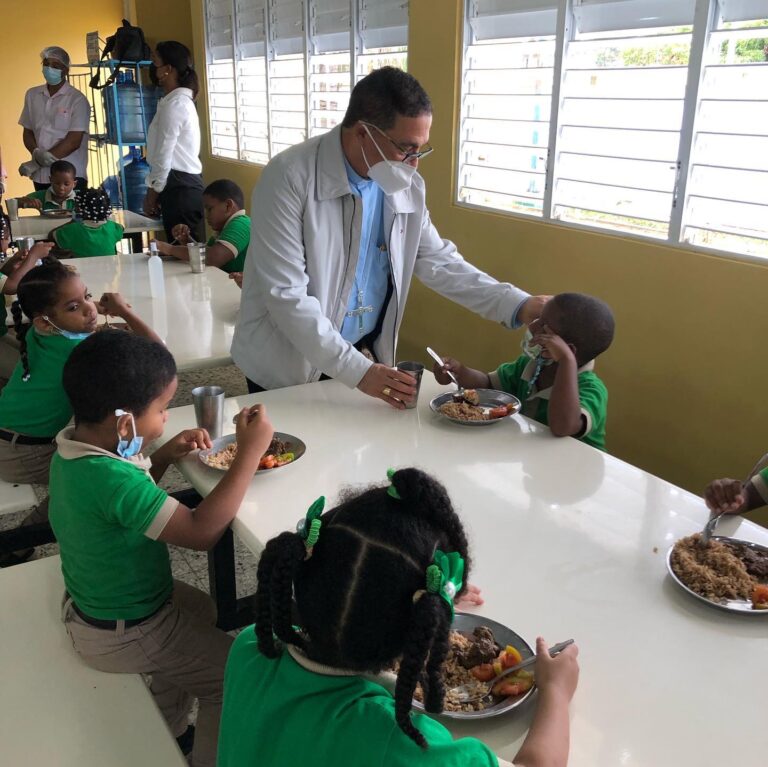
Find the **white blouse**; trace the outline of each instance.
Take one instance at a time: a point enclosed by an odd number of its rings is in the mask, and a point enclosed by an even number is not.
[[[157,111],[148,129],[147,144],[147,160],[151,168],[147,182],[156,192],[162,192],[166,185],[168,174],[172,169],[192,174],[201,174],[202,166],[199,158],[200,150],[200,127],[191,89],[180,87],[173,90],[159,101]]]

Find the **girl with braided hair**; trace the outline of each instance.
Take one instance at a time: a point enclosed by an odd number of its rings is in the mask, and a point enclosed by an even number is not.
[[[75,270],[48,256],[41,265],[33,268],[17,283],[17,299],[11,307],[21,357],[7,384],[0,393],[0,479],[8,482],[48,484],[50,462],[56,449],[55,436],[72,418],[71,404],[62,387],[62,372],[65,363],[76,346],[96,330],[98,313],[121,317],[132,331],[156,341],[161,340],[132,310],[118,293],[105,293],[97,304]],[[47,521],[47,499],[22,523],[30,524]],[[32,550],[23,553],[28,557]]]
[[[448,730],[428,716],[410,712],[417,682],[421,682],[427,712],[439,713],[443,706],[442,668],[448,651],[454,599],[463,595],[471,566],[465,532],[443,485],[419,469],[409,468],[389,473],[391,484],[344,496],[338,506],[323,514],[324,498],[317,499],[295,532],[284,532],[268,542],[259,561],[255,626],[242,631],[231,649],[224,682],[224,701],[219,742],[219,767],[270,767],[305,764],[352,767],[389,766],[494,767],[507,764],[476,738],[453,740]],[[566,765],[568,750],[568,704],[577,683],[576,648],[552,659],[539,639],[537,669],[541,706],[515,763],[529,767]],[[387,671],[399,660],[398,674]]]
[[[107,192],[101,188],[90,188],[77,196],[75,202],[75,211],[79,220],[69,222],[51,231],[51,237],[59,248],[71,251],[75,257],[91,257],[117,254],[117,244],[123,239],[124,227],[110,219],[111,205]]]

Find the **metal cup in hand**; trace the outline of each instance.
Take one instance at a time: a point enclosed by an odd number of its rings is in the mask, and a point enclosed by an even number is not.
[[[213,440],[222,436],[225,393],[223,388],[216,386],[201,386],[193,389],[192,394],[196,419],[198,427],[206,429]]]
[[[205,270],[206,262],[206,246],[198,243],[190,243],[187,245],[190,265],[192,273],[201,273]]]
[[[405,405],[406,409],[412,409],[416,407],[423,373],[424,369],[424,365],[415,361],[405,361],[397,363],[396,368],[398,370],[409,374],[416,379],[416,392],[411,402],[406,402]]]

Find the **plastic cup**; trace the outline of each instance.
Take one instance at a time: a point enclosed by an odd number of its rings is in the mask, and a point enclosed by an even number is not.
[[[225,395],[224,389],[217,386],[201,386],[193,389],[192,394],[197,424],[198,428],[206,428],[212,440],[222,436]]]
[[[14,221],[18,221],[18,200],[14,198],[6,198],[6,206],[8,214],[9,220]]]
[[[201,273],[205,270],[206,262],[206,246],[195,243],[190,243],[187,245],[190,265],[192,273]]]
[[[416,380],[416,393],[411,402],[406,402],[405,405],[406,409],[412,409],[416,407],[424,368],[424,364],[414,361],[403,361],[396,364],[396,370],[407,373],[414,377]]]

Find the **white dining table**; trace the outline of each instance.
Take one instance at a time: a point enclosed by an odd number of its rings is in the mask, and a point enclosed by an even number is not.
[[[68,222],[68,219],[40,215],[38,211],[31,209],[21,209],[18,220],[10,222],[14,238],[21,237],[32,237],[38,240],[46,239],[52,230]],[[119,209],[112,212],[111,219],[123,226],[125,235],[137,234],[154,231],[163,231],[162,220],[148,217],[130,210]]]
[[[63,261],[76,269],[96,301],[105,292],[119,292],[125,297],[139,317],[149,324],[166,344],[174,356],[179,370],[184,371],[209,368],[231,363],[230,348],[240,301],[240,290],[223,270],[209,266],[201,273],[192,273],[188,263],[170,259],[163,259],[165,299],[151,298],[149,285],[148,258],[142,254],[119,254],[114,256],[68,259]]]
[[[263,401],[275,429],[302,438],[307,453],[293,464],[254,476],[232,529],[257,554],[267,540],[284,530],[293,530],[317,496],[327,495],[329,509],[342,486],[384,482],[388,467],[418,466],[443,481],[468,530],[473,561],[470,580],[481,587],[486,603],[472,611],[509,626],[531,643],[541,634],[552,644],[573,637],[580,647],[581,680],[571,709],[571,767],[758,767],[767,763],[768,735],[764,714],[768,711],[768,614],[741,616],[723,612],[686,595],[668,576],[665,562],[668,549],[678,539],[701,529],[709,516],[701,498],[572,438],[553,438],[549,429],[519,415],[483,428],[456,425],[429,411],[429,400],[444,389],[426,372],[417,409],[398,411],[332,380],[226,400],[225,432],[233,432],[232,416],[243,406]],[[513,759],[531,722],[532,707],[474,723],[443,720],[456,736],[476,735],[507,760]],[[222,475],[191,454],[177,465],[202,496],[210,492]],[[717,532],[768,545],[768,531],[740,517],[723,522]],[[192,407],[170,410],[165,437],[195,425]]]

